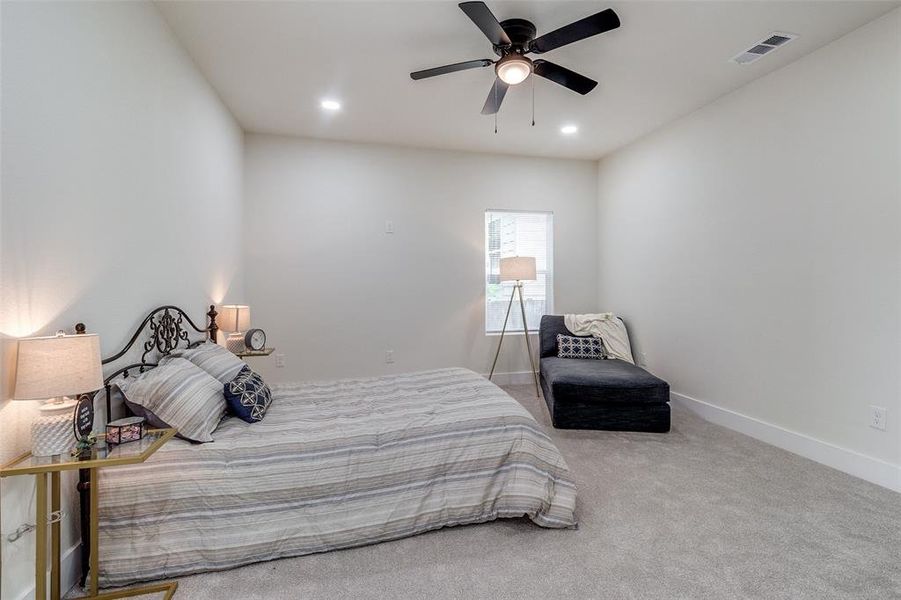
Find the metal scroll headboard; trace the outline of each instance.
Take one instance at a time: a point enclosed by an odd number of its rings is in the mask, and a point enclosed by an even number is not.
[[[204,328],[199,327],[181,308],[173,305],[165,305],[150,311],[123,348],[112,356],[102,359],[102,365],[111,364],[123,357],[139,343],[141,352],[140,362],[132,363],[117,369],[104,378],[104,388],[106,395],[106,417],[108,421],[111,414],[111,381],[119,376],[128,377],[130,371],[135,370],[142,373],[151,368],[158,366],[158,360],[180,348],[190,348],[209,340],[216,342],[219,328],[216,321],[217,313],[214,305],[210,305],[207,315],[210,324]],[[192,339],[192,328],[194,332],[204,334],[202,339]],[[85,333],[85,326],[79,323],[76,327],[77,333]],[[145,338],[141,342],[143,332]]]

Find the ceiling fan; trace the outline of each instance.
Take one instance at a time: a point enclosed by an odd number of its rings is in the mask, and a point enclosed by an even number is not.
[[[583,95],[587,94],[598,85],[596,81],[558,65],[542,59],[532,60],[524,55],[531,53],[540,54],[618,28],[621,23],[616,13],[610,8],[574,22],[536,38],[536,26],[525,19],[509,19],[499,22],[483,1],[460,2],[459,6],[491,42],[495,53],[500,57],[496,60],[488,59],[473,60],[412,72],[411,79],[417,80],[458,71],[495,65],[496,78],[481,112],[486,115],[497,114],[509,86],[521,83],[533,74],[547,79]]]

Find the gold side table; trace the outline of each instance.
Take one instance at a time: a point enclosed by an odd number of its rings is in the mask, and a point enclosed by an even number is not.
[[[50,524],[51,534],[50,585],[49,600],[60,600],[60,472],[68,470],[88,469],[90,473],[90,575],[88,585],[88,595],[78,600],[111,600],[152,593],[165,593],[164,600],[171,599],[177,588],[177,581],[98,594],[99,539],[98,524],[99,488],[97,474],[99,469],[143,462],[176,434],[174,429],[148,430],[142,440],[109,447],[101,438],[90,450],[78,457],[59,455],[47,457],[37,457],[27,453],[0,467],[0,477],[24,475],[34,475],[36,482],[36,515],[35,600],[48,600],[46,578],[47,569],[48,475],[50,480],[49,497],[53,520]]]

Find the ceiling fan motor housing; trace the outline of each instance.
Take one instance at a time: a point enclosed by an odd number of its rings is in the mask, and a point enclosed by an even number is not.
[[[524,19],[509,19],[500,22],[500,26],[506,33],[512,43],[510,46],[494,46],[494,52],[499,56],[515,52],[521,54],[528,52],[529,43],[536,37],[537,29],[533,23]]]

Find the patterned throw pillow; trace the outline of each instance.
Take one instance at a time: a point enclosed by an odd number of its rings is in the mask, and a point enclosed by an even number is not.
[[[587,337],[569,336],[558,334],[557,337],[558,353],[558,357],[565,358],[592,359],[606,359],[607,355],[602,340],[594,337]]]
[[[249,366],[244,366],[235,378],[224,386],[224,392],[227,404],[231,412],[246,422],[251,423],[262,420],[271,402],[271,391],[269,387],[263,380],[260,375],[252,371]]]

